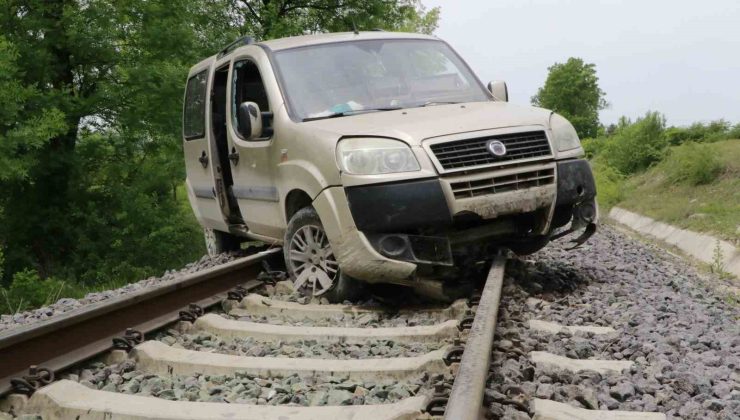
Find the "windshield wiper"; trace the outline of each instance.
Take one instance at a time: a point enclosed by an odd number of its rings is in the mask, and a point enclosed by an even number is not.
[[[439,105],[454,104],[458,104],[462,102],[454,101],[429,101],[422,104],[417,107],[422,107]]]
[[[401,107],[382,107],[380,108],[374,108],[357,110],[353,110],[341,112],[338,112],[321,116],[304,118],[302,121],[304,122],[317,120],[324,119],[334,118],[353,115],[361,114],[371,112],[391,111],[403,109]]]

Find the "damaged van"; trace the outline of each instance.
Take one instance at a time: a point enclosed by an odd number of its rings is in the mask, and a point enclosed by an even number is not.
[[[210,254],[238,248],[243,241],[256,241],[283,246],[286,268],[297,290],[338,302],[355,295],[367,283],[388,283],[409,286],[428,295],[443,297],[503,247],[523,256],[535,252],[557,238],[573,233],[576,247],[594,233],[598,215],[594,179],[574,127],[565,118],[547,109],[509,104],[506,83],[497,81],[483,85],[463,60],[447,43],[433,36],[375,31],[309,35],[258,42],[244,37],[191,68],[184,91],[183,138],[189,200],[199,223],[204,227]]]

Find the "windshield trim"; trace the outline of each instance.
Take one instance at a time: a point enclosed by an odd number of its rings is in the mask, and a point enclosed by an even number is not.
[[[289,118],[295,123],[311,122],[311,120],[305,122],[294,112],[294,108],[285,90],[285,86],[284,77],[279,64],[274,55],[278,52],[298,50],[318,46],[313,44],[283,49],[276,51],[264,44],[256,44],[264,49],[273,68],[273,71]],[[402,38],[391,38],[381,39],[388,42],[407,41],[411,40],[417,42],[439,42],[447,46],[450,50],[457,58],[472,77],[489,101],[495,100],[492,95],[466,61],[450,44],[443,40],[439,39],[434,39]],[[322,46],[346,43],[361,42],[365,40],[344,40],[340,41],[317,44]]]

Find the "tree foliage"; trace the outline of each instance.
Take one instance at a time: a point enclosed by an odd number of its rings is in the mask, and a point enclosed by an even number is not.
[[[569,58],[566,63],[557,63],[548,68],[549,72],[545,83],[531,99],[531,104],[552,110],[562,115],[572,123],[581,138],[591,138],[597,136],[600,124],[598,119],[599,111],[609,105],[604,98],[605,93],[599,88],[595,65],[585,63],[581,58]]]
[[[425,33],[430,34],[436,29],[439,16],[439,7],[428,10],[422,5],[420,0],[231,0],[231,5],[235,11],[236,21],[244,34],[252,34],[261,39],[268,39],[317,32],[332,32],[349,31],[355,27],[360,30],[383,29]]]
[[[57,108],[43,104],[38,103],[43,97],[36,87],[23,84],[20,78],[21,74],[17,62],[19,55],[17,48],[4,37],[0,35],[0,182],[25,179],[28,175],[29,169],[33,164],[32,154],[46,144],[50,139],[64,131],[65,125],[62,113]],[[26,112],[30,108],[34,113]]]
[[[22,294],[35,277],[91,285],[132,280],[192,261],[203,253],[201,233],[178,190],[184,178],[180,131],[183,85],[189,66],[214,53],[241,34],[254,34],[263,39],[287,35],[351,29],[353,20],[359,29],[380,28],[431,32],[436,26],[439,10],[426,11],[418,0],[207,0],[0,0],[0,221],[0,283],[12,288],[13,278],[20,279],[13,293]]]

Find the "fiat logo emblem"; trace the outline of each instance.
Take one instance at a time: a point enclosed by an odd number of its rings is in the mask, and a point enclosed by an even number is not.
[[[506,146],[500,141],[495,140],[490,142],[489,142],[487,146],[489,152],[493,155],[497,157],[501,157],[505,155],[506,155],[507,151]]]

